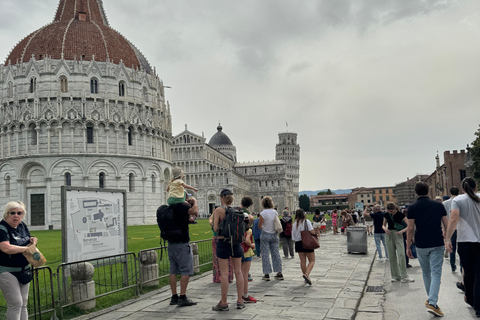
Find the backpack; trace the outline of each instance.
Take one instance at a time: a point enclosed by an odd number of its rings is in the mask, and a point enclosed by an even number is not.
[[[292,221],[290,221],[286,223],[284,231],[284,235],[287,236],[291,236],[292,234]]]
[[[157,223],[159,227],[161,235],[160,235],[163,240],[168,241],[178,241],[181,235],[181,229],[178,227],[173,218],[174,213],[173,210],[173,206],[163,205],[157,209],[156,217],[157,215]]]
[[[225,218],[221,222],[219,226],[219,235],[223,236],[225,242],[233,244],[238,243],[242,243],[244,240],[245,231],[244,216],[244,212],[238,208],[226,207],[225,210]]]

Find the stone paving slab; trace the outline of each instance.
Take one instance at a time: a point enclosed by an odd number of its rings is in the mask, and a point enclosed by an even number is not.
[[[217,312],[210,310],[220,299],[220,284],[213,283],[211,272],[204,275],[192,277],[187,290],[187,296],[197,302],[197,306],[181,307],[169,306],[170,291],[168,286],[109,309],[109,312],[97,312],[74,319],[77,320],[94,320],[126,319],[133,320],[156,319],[238,319],[242,320],[273,319],[278,320],[300,318],[332,320],[354,319],[359,306],[363,306],[364,314],[372,314],[379,308],[376,303],[368,300],[363,304],[360,303],[375,255],[375,248],[373,237],[368,237],[369,254],[347,254],[346,236],[329,234],[321,237],[321,248],[316,250],[316,263],[311,275],[313,286],[305,284],[300,269],[300,263],[297,256],[293,259],[281,259],[285,280],[274,280],[271,273],[271,281],[262,281],[262,260],[254,258],[251,268],[251,274],[254,280],[249,283],[249,293],[259,301],[255,304],[247,304],[245,309],[236,309],[236,289],[235,282],[230,285],[228,299],[231,309],[227,312]],[[371,281],[381,281],[378,276]]]

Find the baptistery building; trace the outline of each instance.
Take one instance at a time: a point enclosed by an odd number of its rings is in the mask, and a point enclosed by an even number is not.
[[[171,177],[171,123],[170,108],[165,96],[163,83],[150,63],[133,44],[110,26],[101,0],[60,0],[53,21],[22,39],[13,49],[0,67],[0,205],[4,206],[9,200],[23,200],[27,207],[27,224],[34,229],[60,228],[61,222],[61,185],[126,190],[128,224],[156,223],[154,213],[158,205],[165,202],[166,185]]]
[[[195,196],[198,201],[200,216],[208,216],[220,202],[219,194],[224,187],[232,190],[234,194],[234,205],[239,205],[243,196],[251,196],[254,201],[252,210],[258,212],[262,210],[261,201],[265,196],[271,196],[277,209],[282,212],[286,206],[293,210],[298,208],[299,176],[300,162],[300,147],[297,141],[297,134],[290,132],[278,133],[278,142],[275,147],[275,160],[246,162],[237,162],[237,155],[236,148],[229,137],[223,131],[223,127],[219,125],[216,133],[208,140],[203,136],[192,132],[186,127],[184,131],[174,137],[172,143],[172,153],[174,165],[181,167],[185,172],[185,182],[199,190]]]

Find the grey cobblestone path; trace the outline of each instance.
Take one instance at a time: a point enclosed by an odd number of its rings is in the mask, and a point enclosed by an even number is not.
[[[216,312],[211,309],[220,299],[220,284],[213,283],[211,272],[201,276],[192,277],[188,287],[187,296],[197,302],[197,306],[185,307],[169,306],[170,293],[169,286],[105,310],[76,318],[76,320],[93,319],[97,320],[122,319],[136,320],[157,319],[294,319],[302,318],[309,319],[354,319],[367,282],[375,255],[374,237],[368,236],[369,253],[365,254],[348,254],[346,236],[329,234],[321,237],[321,247],[316,250],[316,264],[311,274],[312,286],[304,283],[297,255],[294,259],[282,259],[285,281],[275,280],[272,273],[270,282],[262,281],[261,259],[254,258],[251,269],[253,281],[249,283],[249,293],[259,301],[255,304],[247,304],[245,309],[235,309],[236,295],[235,283],[231,283],[228,298],[230,310],[226,312]],[[369,302],[362,306],[364,315],[375,316],[371,319],[381,319],[383,295],[376,294]]]

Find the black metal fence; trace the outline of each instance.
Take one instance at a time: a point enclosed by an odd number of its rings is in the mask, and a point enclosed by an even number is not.
[[[159,279],[169,276],[169,264],[167,247],[163,246],[140,251],[137,256],[132,252],[107,257],[60,264],[55,273],[47,266],[34,269],[34,277],[30,285],[28,304],[29,319],[58,319],[57,315],[62,319],[65,308],[74,306],[81,309],[89,309],[95,306],[96,299],[131,289],[131,293],[127,292],[126,296],[130,298],[144,292],[146,286],[159,286]],[[200,267],[211,264],[213,260],[211,239],[208,239],[189,243],[192,249],[195,273],[200,272]],[[0,319],[6,319],[6,304],[4,300],[0,304]]]

